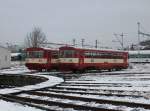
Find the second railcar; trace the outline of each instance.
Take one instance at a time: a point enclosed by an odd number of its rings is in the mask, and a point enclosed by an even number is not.
[[[106,70],[110,70],[114,69],[118,70],[123,69],[128,67],[128,52],[115,51],[111,50],[107,50],[89,49],[79,48],[64,46],[66,47],[60,47],[59,50],[60,55],[59,60],[60,70],[69,71],[74,71],[72,72],[81,71],[85,71],[87,69]]]
[[[132,63],[150,63],[150,50],[135,50],[133,51],[128,51],[129,53],[129,62]]]
[[[26,51],[26,58],[27,56],[25,63],[26,67],[31,70],[46,71],[52,70],[54,69],[58,69],[58,62],[57,64],[58,58],[58,50],[51,49],[47,48],[27,48]]]

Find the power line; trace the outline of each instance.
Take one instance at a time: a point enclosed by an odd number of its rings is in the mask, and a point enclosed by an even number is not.
[[[119,34],[114,33],[114,35],[117,40],[118,41],[114,41],[112,42],[116,42],[120,43],[122,50],[124,50],[124,36],[127,36],[122,32],[123,33]],[[119,35],[121,38],[121,39],[118,37]]]

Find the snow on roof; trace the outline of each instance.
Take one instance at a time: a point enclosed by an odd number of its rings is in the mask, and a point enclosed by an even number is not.
[[[57,48],[53,48],[49,47],[51,48],[47,47],[39,47],[37,48],[33,47],[29,47],[31,48],[26,48],[26,51],[39,51],[43,50],[56,51],[59,49]]]
[[[90,50],[98,50],[111,51],[123,52],[127,52],[128,51],[124,51],[110,48],[103,48],[105,47],[99,48],[92,48],[82,47],[78,47],[66,46],[62,46],[65,47],[70,47],[79,49]]]
[[[46,50],[58,50],[58,48],[48,47],[40,47]]]
[[[11,57],[19,56],[21,53],[11,53]]]
[[[131,54],[150,54],[150,50],[136,50],[132,51],[128,51],[130,55]]]

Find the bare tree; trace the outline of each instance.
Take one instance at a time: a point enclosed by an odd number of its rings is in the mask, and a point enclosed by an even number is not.
[[[45,34],[42,32],[41,28],[37,27],[35,27],[32,32],[28,33],[25,39],[25,47],[41,47],[45,45],[43,44],[42,43],[48,42],[47,41]]]

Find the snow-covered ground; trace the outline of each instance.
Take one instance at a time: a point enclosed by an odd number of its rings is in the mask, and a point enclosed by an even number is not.
[[[1,100],[0,101],[0,110],[3,111],[42,111],[44,110],[37,109],[33,107],[28,107],[30,106],[23,105],[16,103],[8,102]]]
[[[21,66],[17,65],[17,66],[12,67],[9,69],[4,69],[0,70],[0,73],[3,74],[19,74],[30,73],[32,71],[28,69],[23,65]]]
[[[97,89],[99,90],[98,93],[107,93],[107,91],[108,90],[112,90],[115,92],[112,92],[117,94],[118,89],[124,91],[120,93],[124,94],[129,95],[131,95],[130,94],[143,96],[144,98],[121,97],[117,97],[113,96],[112,97],[104,96],[93,96],[89,95],[71,94],[66,94],[72,96],[77,96],[93,98],[110,100],[116,100],[132,102],[143,103],[150,104],[150,94],[149,96],[150,88],[150,64],[131,64],[129,68],[121,71],[107,72],[94,74],[86,74],[75,80],[70,81],[66,81],[66,83],[70,83],[67,87],[67,85],[57,86],[58,87],[80,88],[83,89]],[[2,94],[10,93],[19,91],[24,90],[29,90],[41,88],[58,84],[61,82],[63,82],[63,79],[56,77],[55,77],[51,75],[54,72],[50,73],[45,72],[43,73],[29,74],[36,76],[36,75],[48,78],[49,80],[45,82],[35,85],[31,85],[27,86],[14,88],[8,89],[1,89],[0,92]],[[18,67],[13,67],[10,69],[0,70],[0,73],[5,74],[26,74],[32,72],[29,70],[24,66],[16,66]],[[92,85],[92,83],[100,83],[101,85],[99,86],[82,86],[82,83],[86,83],[86,82],[90,83]],[[0,103],[0,108],[4,104],[12,104],[1,100]],[[70,84],[73,83],[77,83],[75,82],[79,82],[81,86],[71,86]],[[27,107],[23,108],[23,111],[27,111],[29,110],[25,108],[29,108],[30,110],[30,107]],[[19,110],[18,105],[15,104],[14,103],[12,107],[17,107]],[[62,101],[67,103],[70,100],[62,100]],[[82,102],[77,101],[78,104],[82,104]],[[93,103],[93,105],[98,105],[95,103]],[[139,111],[143,111],[144,110],[139,109]],[[129,92],[131,91],[135,93],[133,93]],[[49,74],[49,75],[45,75],[45,74]],[[108,91],[108,93],[112,93],[110,92]],[[62,92],[62,94],[60,93],[62,96],[63,94]],[[25,96],[27,95],[23,95],[21,96]],[[50,100],[52,99],[50,98],[49,98]],[[105,90],[106,90],[106,91],[102,91]],[[40,98],[43,99],[45,98]],[[92,104],[91,102],[90,105]],[[25,106],[20,106],[23,107]]]
[[[29,74],[28,73],[32,72],[25,67],[26,66],[20,65],[22,66],[17,65],[17,66],[14,67],[14,66],[9,69],[6,69],[0,70],[0,74],[24,74],[28,75],[39,76],[48,78],[48,81],[44,82],[34,85],[30,85],[22,87],[10,88],[0,89],[0,94],[4,94],[16,92],[24,90],[30,90],[42,88],[55,85],[61,83],[59,82],[63,82],[63,79],[61,78],[56,77],[52,76],[51,76],[42,75],[46,73]],[[38,109],[32,107],[26,106],[16,103],[7,102],[3,100],[0,100],[0,110],[3,111],[43,111]]]
[[[23,65],[19,66],[21,65],[17,65],[15,66],[14,66],[8,69],[4,69],[0,70],[0,73],[3,74],[19,74],[30,73],[32,71],[28,69]]]
[[[41,84],[31,85],[30,85],[22,87],[10,88],[0,89],[0,94],[4,94],[16,92],[22,91],[25,90],[23,91],[38,89],[46,87],[48,87],[61,83],[59,82],[63,82],[63,79],[61,78],[56,77],[52,76],[41,75],[37,75],[39,76],[48,78],[48,81],[40,83]]]
[[[150,63],[144,64],[145,63],[138,64],[130,63],[128,69],[125,69],[121,71],[116,71],[113,73],[144,73],[149,72],[150,74]]]
[[[104,85],[99,87],[89,87],[92,88],[97,89],[118,90],[135,91],[150,91],[150,64],[132,64],[132,66],[129,66],[131,67],[122,71],[106,72],[107,73],[106,75],[103,73],[98,73],[95,75],[94,76],[89,74],[88,76],[84,76],[78,79],[80,80],[84,80],[86,81],[79,82],[82,83],[87,82],[86,80],[90,80],[89,83],[103,83],[108,84],[108,83],[112,86],[108,86],[110,87]],[[119,83],[124,84],[116,87],[113,85],[114,83],[119,84]],[[82,88],[86,88],[88,87],[82,86],[80,87]],[[126,86],[127,83],[128,85],[129,83],[130,87]],[[78,80],[76,81],[70,81],[73,82],[77,82]],[[70,87],[71,86],[64,86],[66,87]],[[76,87],[77,86],[73,86],[71,87]],[[131,74],[128,74],[129,73]],[[142,73],[144,74],[141,74]]]
[[[52,86],[61,83],[59,82],[63,82],[63,79],[61,78],[56,77],[52,76],[44,75],[42,75],[47,73],[48,72],[43,72],[34,74],[30,74],[31,70],[27,69],[26,67],[22,65],[22,66],[17,65],[17,67],[11,67],[10,69],[6,69],[0,70],[0,74],[24,74],[28,75],[39,76],[43,77],[48,78],[48,81],[40,83],[41,84],[31,85],[30,85],[22,87],[10,88],[0,89],[0,94],[4,94],[16,92],[23,90],[32,90],[41,88],[46,87]]]

